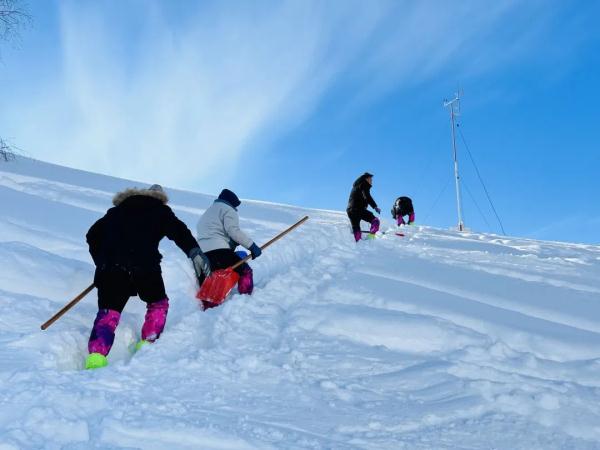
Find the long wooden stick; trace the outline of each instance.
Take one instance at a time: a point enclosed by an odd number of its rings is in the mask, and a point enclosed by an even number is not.
[[[95,286],[93,283],[89,286],[76,297],[67,304],[59,311],[47,321],[41,325],[41,330],[45,330],[63,315],[77,303],[87,295]]]
[[[262,251],[263,250],[282,237],[309,219],[309,216],[305,216],[296,223],[285,230],[276,236],[260,247]],[[247,261],[252,258],[252,255],[248,255],[243,259],[232,266],[231,267],[232,270],[238,267]]]
[[[41,326],[41,330],[45,330],[88,294],[95,286],[93,283],[89,286],[76,297],[67,304],[59,311]],[[288,228],[260,247],[263,250],[282,237],[306,221],[310,217],[306,216]],[[245,262],[251,259],[251,255],[249,255],[231,267],[231,269],[234,269]]]

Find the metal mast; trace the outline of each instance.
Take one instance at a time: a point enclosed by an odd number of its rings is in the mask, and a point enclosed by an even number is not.
[[[445,100],[444,103],[444,107],[448,107],[450,111],[452,134],[453,155],[454,161],[454,168],[456,192],[458,217],[458,231],[464,231],[464,223],[462,217],[461,192],[460,189],[460,179],[458,167],[457,152],[455,134],[455,129],[456,125],[455,120],[455,116],[460,114],[460,94],[457,92],[454,99],[449,101]]]

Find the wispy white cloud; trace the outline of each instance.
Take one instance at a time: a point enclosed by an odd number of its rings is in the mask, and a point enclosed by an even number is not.
[[[281,134],[309,115],[331,88],[342,82],[353,87],[349,100],[373,98],[398,85],[419,83],[452,66],[465,71],[487,70],[526,50],[522,46],[502,43],[507,36],[512,41],[527,37],[529,28],[523,17],[537,13],[547,2],[535,2],[526,7],[515,0],[490,2],[394,1],[358,1],[330,2],[304,0],[234,5],[225,1],[196,7],[186,11],[176,11],[187,3],[165,4],[146,2],[118,9],[106,3],[61,3],[62,73],[50,77],[37,101],[22,102],[21,124],[15,125],[20,143],[39,154],[45,149],[54,161],[103,172],[184,187],[193,186],[211,191],[216,189],[244,168],[248,148],[255,139]],[[485,50],[496,50],[502,46],[515,48],[500,57]],[[515,15],[522,19],[515,25]],[[22,120],[26,113],[32,120]]]

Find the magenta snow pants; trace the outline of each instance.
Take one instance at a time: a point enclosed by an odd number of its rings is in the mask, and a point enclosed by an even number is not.
[[[379,231],[380,222],[378,218],[374,218],[372,222],[371,221],[370,233],[375,233],[378,231]]]
[[[115,332],[119,322],[121,314],[115,310],[105,309],[100,309],[97,314],[91,333],[88,344],[88,349],[89,353],[99,353],[107,357],[114,342]],[[142,339],[151,342],[155,341],[163,331],[169,306],[168,298],[159,301],[147,304],[147,310],[141,334]]]
[[[88,344],[88,349],[89,353],[99,353],[105,356],[108,354],[113,344],[115,335],[115,331],[120,319],[120,313],[116,311],[108,309],[100,309],[97,314],[91,333]]]
[[[246,265],[242,271],[239,278],[238,283],[238,292],[241,294],[246,294],[250,295],[253,290],[253,272],[249,265]]]
[[[397,224],[398,226],[406,224],[404,220],[403,216],[399,215],[397,217]],[[414,212],[409,214],[408,224],[412,224],[415,220],[415,214]]]
[[[141,338],[147,341],[152,342],[158,339],[164,328],[169,307],[168,298],[155,302],[147,304],[147,310],[144,323],[142,327]]]

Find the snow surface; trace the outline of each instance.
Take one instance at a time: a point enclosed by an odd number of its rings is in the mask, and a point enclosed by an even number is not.
[[[142,302],[132,297],[124,312],[107,369],[82,371],[89,332],[96,310],[95,290],[45,332],[38,327],[92,281],[93,267],[84,238],[87,228],[109,208],[113,193],[136,183],[25,159],[0,164],[0,449],[403,449],[509,449],[600,448],[600,247],[449,231],[420,226],[405,228],[405,238],[390,232],[375,240],[353,243],[345,213],[313,210],[245,200],[240,209],[242,227],[260,244],[308,213],[310,220],[252,262],[257,289],[251,297],[234,295],[223,306],[203,312],[196,303],[193,270],[185,256],[167,239],[161,245],[164,275],[171,304],[166,330],[159,341],[132,356],[129,348],[138,339],[145,309]],[[174,211],[192,228],[213,197],[168,189]]]

